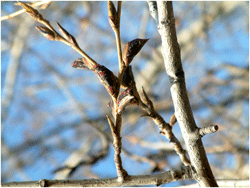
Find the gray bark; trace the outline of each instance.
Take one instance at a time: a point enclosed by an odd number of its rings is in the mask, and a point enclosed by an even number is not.
[[[170,81],[171,87],[171,91],[172,99],[174,104],[175,114],[181,130],[187,149],[188,153],[190,157],[191,163],[196,173],[195,179],[199,184],[200,186],[213,187],[218,186],[216,181],[211,170],[201,138],[202,137],[199,133],[199,129],[196,124],[193,115],[190,105],[186,88],[184,72],[182,66],[181,60],[180,49],[178,44],[177,39],[175,28],[175,21],[173,11],[172,2],[158,1],[157,3],[159,23],[158,28],[162,41],[162,52],[164,60],[166,71]]]

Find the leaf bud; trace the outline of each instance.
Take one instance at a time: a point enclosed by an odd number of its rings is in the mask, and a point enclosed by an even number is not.
[[[38,10],[34,8],[26,3],[20,2],[18,2],[26,11],[30,16],[36,20],[42,20],[43,18],[41,14],[37,11]]]
[[[49,40],[55,40],[55,36],[54,32],[49,29],[49,28],[42,26],[36,26],[36,28],[40,31],[43,36]]]
[[[57,24],[59,28],[60,33],[62,34],[64,38],[70,42],[72,44],[76,46],[78,46],[78,43],[77,43],[75,38],[69,33],[57,22]]]
[[[112,71],[109,70],[109,69],[102,65],[98,65],[98,66],[94,68],[94,71],[96,75],[97,75],[99,79],[105,87],[110,95],[116,98],[118,94],[119,90],[119,83],[118,78],[114,75]]]
[[[124,48],[123,51],[122,57],[125,64],[127,67],[130,64],[133,59],[142,48],[149,39],[141,39],[137,38],[139,39],[135,39],[127,43]]]
[[[109,22],[111,26],[112,27],[116,28],[119,27],[118,23],[117,12],[115,7],[112,1],[108,1],[107,3],[108,7],[108,12]]]

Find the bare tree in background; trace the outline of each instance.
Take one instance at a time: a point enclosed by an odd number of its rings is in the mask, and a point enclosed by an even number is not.
[[[36,156],[46,158],[53,164],[57,159],[54,152],[48,157],[48,151],[65,150],[71,154],[63,165],[57,162],[58,168],[54,170],[56,179],[62,179],[72,177],[100,178],[95,180],[48,180],[3,184],[7,185],[74,186],[105,186],[161,184],[183,179],[195,179],[201,186],[216,186],[217,184],[210,169],[201,140],[203,135],[217,131],[218,126],[205,127],[218,122],[220,129],[225,122],[238,127],[248,130],[248,126],[241,126],[241,119],[231,116],[230,108],[234,108],[234,104],[243,103],[248,100],[248,67],[243,67],[227,63],[222,64],[220,68],[229,72],[231,76],[222,79],[215,74],[221,70],[208,69],[207,73],[192,89],[189,93],[192,109],[196,112],[201,112],[208,107],[212,109],[207,119],[198,118],[198,124],[206,125],[202,128],[198,128],[195,123],[186,92],[185,79],[189,81],[189,76],[183,72],[179,48],[175,34],[175,20],[173,16],[172,3],[160,2],[162,3],[149,2],[151,14],[157,22],[162,41],[165,66],[169,78],[174,110],[172,106],[170,95],[161,88],[162,94],[155,92],[157,87],[162,88],[159,75],[164,73],[162,59],[159,59],[160,49],[151,44],[154,52],[149,55],[144,53],[144,49],[135,57],[147,40],[122,40],[123,28],[122,14],[120,23],[121,3],[116,8],[111,1],[108,5],[110,24],[115,34],[117,47],[119,64],[119,69],[115,70],[115,64],[111,64],[114,74],[105,67],[102,58],[95,61],[85,53],[85,47],[91,51],[98,37],[90,39],[91,45],[82,45],[75,35],[65,29],[62,23],[58,24],[61,35],[50,24],[54,16],[49,20],[27,4],[22,4],[28,13],[37,21],[45,25],[37,27],[46,38],[63,42],[79,53],[85,58],[75,60],[73,67],[89,69],[97,75],[111,96],[112,113],[107,116],[110,127],[108,129],[105,115],[108,109],[102,108],[108,100],[108,95],[98,94],[104,92],[94,92],[98,102],[91,109],[98,112],[93,114],[89,113],[88,101],[79,104],[77,97],[77,92],[72,92],[71,86],[77,83],[86,85],[95,83],[86,70],[85,79],[79,78],[71,70],[74,77],[70,78],[53,67],[53,62],[42,63],[44,68],[36,70],[35,65],[30,62],[25,70],[19,67],[19,60],[23,48],[26,44],[25,39],[32,30],[30,20],[22,21],[23,26],[17,30],[17,37],[12,49],[13,56],[9,64],[5,75],[2,102],[2,123],[6,126],[11,109],[11,104],[15,96],[14,87],[18,79],[17,72],[21,70],[29,77],[29,71],[33,74],[34,70],[42,73],[46,84],[40,84],[28,85],[24,93],[18,96],[23,99],[21,106],[28,109],[33,102],[36,106],[42,102],[39,94],[46,96],[45,89],[53,82],[55,93],[60,87],[63,94],[72,105],[60,106],[51,117],[58,118],[59,126],[52,126],[52,130],[48,129],[46,134],[37,134],[34,138],[26,131],[26,141],[11,149],[2,137],[2,157],[10,156],[9,160],[14,158],[17,169],[22,168],[34,162],[35,158],[25,161],[31,147],[40,146]],[[204,20],[196,22],[177,37],[181,47],[182,61],[190,61],[190,53],[194,53],[194,49],[196,37],[204,36],[210,25],[222,14],[233,14],[241,4],[223,4],[217,4],[217,9],[206,9],[213,4],[200,3],[199,7],[204,10],[203,15]],[[237,174],[242,180],[249,174],[243,170],[248,168],[248,149],[231,139],[229,135],[221,133],[217,136],[208,136],[212,147],[207,149],[207,152],[225,154],[232,152],[237,158],[237,168],[242,170]],[[109,155],[110,145],[113,141],[115,162],[118,178],[102,179],[89,168]],[[113,35],[96,23],[90,21],[95,17],[98,4],[85,2],[86,14],[79,20],[85,30],[89,27],[95,28],[106,38]],[[146,163],[150,165],[150,169],[146,174],[157,172],[163,172],[152,175],[144,175],[134,176],[122,162],[120,153],[131,159],[140,163]],[[217,92],[220,87],[228,91],[232,87],[231,83],[235,83],[236,93],[229,96],[220,94],[216,103],[209,97],[209,93]],[[156,124],[162,134],[170,141],[170,145],[160,140],[154,143],[149,139],[154,131],[157,135],[157,131],[150,119]],[[41,110],[35,111],[34,122],[38,129],[44,124],[50,112],[40,113]],[[73,108],[74,113],[81,114],[81,123],[65,123],[62,118],[64,114],[69,115]],[[174,134],[176,118],[181,130],[191,161],[191,165],[183,147],[184,143]],[[69,142],[62,137],[64,130],[74,129],[79,136],[75,135]],[[157,149],[158,153],[136,154],[137,147]],[[186,167],[179,164],[172,170],[168,170],[171,164],[169,156],[174,156],[176,161],[181,161]],[[139,65],[135,60],[140,57],[147,61],[142,70],[138,71]],[[93,100],[93,93],[96,89],[92,88],[88,95],[88,89],[84,90],[85,98]],[[107,56],[109,48],[103,49],[100,42],[100,51],[95,55]],[[213,139],[223,139],[223,144],[211,144]],[[30,48],[30,54],[35,54],[39,44],[37,41],[34,49]],[[41,6],[46,9],[49,4],[37,3],[31,6]],[[222,172],[215,168],[212,161],[212,167],[215,171],[215,177]],[[2,20],[13,18],[20,12],[2,18]],[[245,116],[246,111],[237,111],[238,117]],[[77,6],[67,7],[68,13],[73,11]],[[46,62],[45,57],[36,55],[40,61]],[[170,117],[164,117],[164,111],[170,111]],[[143,15],[141,23],[145,24],[145,20],[150,18]],[[135,146],[135,152],[128,149],[131,144]],[[149,117],[148,120],[139,118],[142,114]],[[152,131],[146,131],[145,120]],[[46,76],[47,72],[52,72],[54,77]],[[248,136],[247,131],[242,131],[243,137]],[[131,104],[138,106],[124,109]],[[121,147],[121,133],[123,138],[123,147]],[[129,65],[132,61],[133,73]],[[16,154],[23,157],[15,159]],[[121,46],[125,46],[122,55]],[[143,85],[146,91],[140,90]],[[164,119],[170,119],[168,124]],[[65,67],[64,62],[59,65]],[[21,173],[26,180],[25,173]],[[57,49],[52,46],[53,52]],[[44,102],[49,101],[48,96]],[[84,51],[79,47],[84,46]],[[230,179],[235,178],[233,174]],[[124,88],[119,92],[120,87]],[[137,111],[140,106],[141,111]],[[191,7],[195,5],[191,3]],[[153,40],[157,41],[157,37]],[[29,100],[33,97],[33,101]],[[78,149],[74,149],[77,145]]]

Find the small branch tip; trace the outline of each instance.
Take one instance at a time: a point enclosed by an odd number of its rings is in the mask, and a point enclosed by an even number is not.
[[[214,133],[219,129],[218,125],[212,125],[207,127],[201,128],[199,128],[199,136],[202,137],[206,135],[207,134]]]

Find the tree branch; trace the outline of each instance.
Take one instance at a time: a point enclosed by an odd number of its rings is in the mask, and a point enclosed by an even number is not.
[[[192,179],[192,170],[189,166],[185,167],[181,167],[183,168],[167,171],[163,173],[151,175],[147,175],[129,176],[130,177],[122,182],[118,182],[118,178],[99,179],[95,179],[73,180],[50,180],[44,179],[37,181],[15,182],[3,183],[2,186],[5,187],[109,187],[128,186],[132,186],[153,185],[158,186],[162,184],[173,182],[179,180]]]
[[[121,133],[122,119],[122,115],[118,110],[118,96],[114,97],[112,97],[113,103],[114,104],[113,109],[113,115],[115,120],[114,124],[111,119],[107,116],[109,124],[110,125],[113,138],[113,145],[115,152],[114,157],[114,161],[116,166],[117,174],[118,178],[117,181],[122,182],[126,179],[128,178],[128,174],[126,170],[123,168],[122,164],[122,160],[120,154],[121,154],[122,142]],[[108,1],[108,13],[110,26],[111,26],[115,34],[118,56],[119,65],[118,84],[119,82],[118,89],[116,90],[120,90],[120,86],[122,81],[123,75],[126,69],[123,62],[122,57],[121,43],[120,30],[120,25],[121,7],[122,3],[120,0],[118,3],[118,8],[117,12],[116,9],[112,1]]]
[[[1,17],[1,21],[5,20],[10,19],[19,15],[25,12],[25,10],[23,9],[20,10],[15,12],[11,14],[4,16]],[[31,4],[32,7],[41,6],[42,9],[44,9],[48,7],[48,5],[52,2],[50,1],[41,1],[39,2],[38,2]]]
[[[144,102],[145,100],[145,104],[140,105],[146,112],[147,114],[144,116],[149,116],[154,122],[158,127],[160,129],[160,133],[166,137],[170,142],[173,146],[174,149],[179,156],[183,164],[187,166],[190,165],[190,162],[186,155],[186,153],[184,149],[182,147],[178,139],[177,139],[172,131],[172,126],[169,124],[165,122],[165,121],[160,114],[155,111],[152,101],[149,98],[143,88],[142,87]],[[171,124],[174,124],[174,121],[172,120]]]
[[[214,187],[218,186],[214,177],[207,159],[204,147],[199,134],[198,128],[196,125],[190,105],[186,88],[185,81],[184,72],[182,67],[180,51],[179,45],[177,41],[175,26],[175,20],[173,11],[172,2],[159,1],[157,3],[159,22],[158,29],[161,36],[162,42],[162,52],[164,60],[166,70],[171,86],[171,92],[172,98],[174,105],[175,111],[175,115],[177,119],[190,157],[191,163],[195,170],[197,174],[196,179],[200,186]]]

